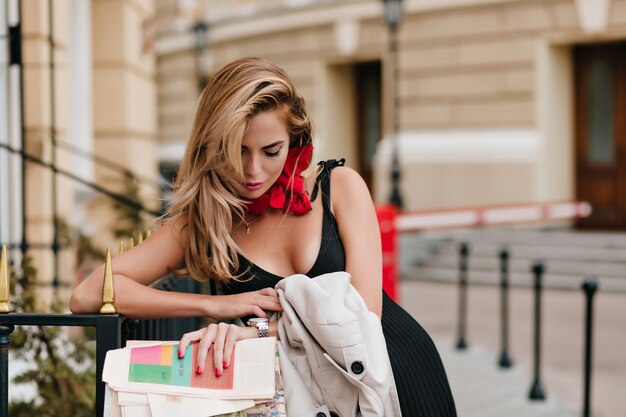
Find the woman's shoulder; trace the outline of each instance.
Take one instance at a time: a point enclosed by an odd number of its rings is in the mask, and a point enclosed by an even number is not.
[[[349,185],[355,183],[364,182],[359,173],[350,167],[344,165],[345,159],[336,159],[324,160],[317,163],[318,169],[316,175],[319,176],[325,174],[331,177],[331,185],[340,184],[339,186],[346,183]]]
[[[331,181],[331,186],[336,186],[341,188],[357,186],[362,185],[366,185],[362,177],[357,171],[350,167],[341,165],[343,166],[338,166],[332,170]]]
[[[189,233],[188,223],[183,215],[179,215],[172,218],[164,219],[156,231],[165,236],[183,250],[188,245]]]
[[[343,208],[349,209],[356,204],[360,204],[365,201],[371,202],[371,198],[369,190],[366,183],[358,172],[352,168],[345,166],[338,166],[332,170],[331,181],[331,200],[334,212]]]

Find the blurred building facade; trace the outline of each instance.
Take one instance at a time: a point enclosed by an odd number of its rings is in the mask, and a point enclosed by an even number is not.
[[[279,64],[289,73],[307,101],[314,123],[315,160],[343,157],[367,179],[378,203],[389,196],[393,82],[399,83],[399,151],[402,171],[401,188],[407,211],[537,201],[584,199],[594,204],[594,216],[587,225],[604,228],[626,228],[626,52],[626,0],[403,0],[404,17],[400,27],[397,80],[390,69],[389,34],[382,17],[381,0],[8,0],[0,8],[0,52],[6,60],[0,69],[0,176],[0,241],[12,243],[17,257],[25,223],[27,240],[45,281],[57,276],[70,281],[76,265],[68,251],[61,251],[61,263],[53,261],[54,216],[90,228],[86,234],[104,237],[115,220],[109,199],[63,175],[53,178],[52,169],[26,162],[24,208],[21,197],[21,137],[27,153],[72,174],[112,190],[122,190],[118,172],[77,153],[76,149],[107,159],[144,178],[140,193],[149,207],[158,208],[158,169],[171,177],[182,156],[203,80],[229,61],[245,56],[261,56]],[[23,85],[17,65],[8,65],[10,29],[17,22],[21,22]]]
[[[74,250],[60,248],[56,258],[52,249],[55,242],[62,246],[62,223],[69,223],[81,228],[101,247],[113,245],[110,230],[115,221],[111,199],[97,192],[97,186],[116,192],[123,192],[123,169],[148,179],[142,183],[140,192],[149,206],[158,206],[158,185],[155,59],[154,46],[154,2],[150,0],[63,0],[7,0],[0,5],[0,51],[3,57],[0,72],[0,143],[6,146],[0,149],[0,242],[11,244],[11,259],[19,265],[24,244],[28,246],[27,253],[33,256],[42,284],[49,285],[55,278],[73,286],[77,264]],[[70,176],[93,183],[95,187],[86,186]],[[23,166],[22,148],[28,157]],[[21,48],[21,63],[16,51]],[[22,167],[25,181],[22,189]],[[55,217],[59,219],[55,228]]]
[[[625,167],[626,144],[625,84],[626,0],[404,0],[404,18],[399,30],[399,150],[402,173],[401,188],[407,210],[437,209],[464,206],[579,199],[591,201],[595,213],[586,225],[604,228],[626,228]],[[196,96],[193,88],[199,69],[205,77],[229,61],[244,56],[261,56],[281,65],[292,77],[307,101],[315,123],[316,159],[344,157],[370,181],[376,201],[385,201],[389,194],[390,130],[391,126],[389,34],[382,17],[382,2],[374,0],[196,0],[157,0],[157,69],[160,158],[177,161],[192,120]],[[206,47],[198,54],[190,27],[199,22],[207,24]]]

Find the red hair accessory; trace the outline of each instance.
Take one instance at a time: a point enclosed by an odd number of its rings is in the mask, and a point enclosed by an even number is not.
[[[280,176],[268,191],[256,199],[247,201],[246,205],[249,212],[255,215],[259,215],[270,207],[278,209],[285,209],[288,213],[296,215],[302,215],[311,210],[311,204],[308,194],[304,188],[304,179],[301,174],[309,165],[312,157],[313,146],[307,145],[308,146],[293,147],[289,149],[285,164]]]

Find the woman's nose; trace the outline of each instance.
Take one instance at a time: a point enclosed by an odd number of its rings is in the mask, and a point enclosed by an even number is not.
[[[258,156],[253,155],[249,155],[248,157],[244,159],[244,174],[248,177],[254,178],[258,173],[260,169],[260,162]]]

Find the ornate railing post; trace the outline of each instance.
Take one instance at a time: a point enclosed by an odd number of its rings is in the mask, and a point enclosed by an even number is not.
[[[111,252],[109,248],[107,248],[106,254],[105,271],[104,269],[103,286],[102,305],[100,309],[100,314],[114,314],[117,312],[116,308],[114,304],[115,300],[113,278],[112,269]]]

